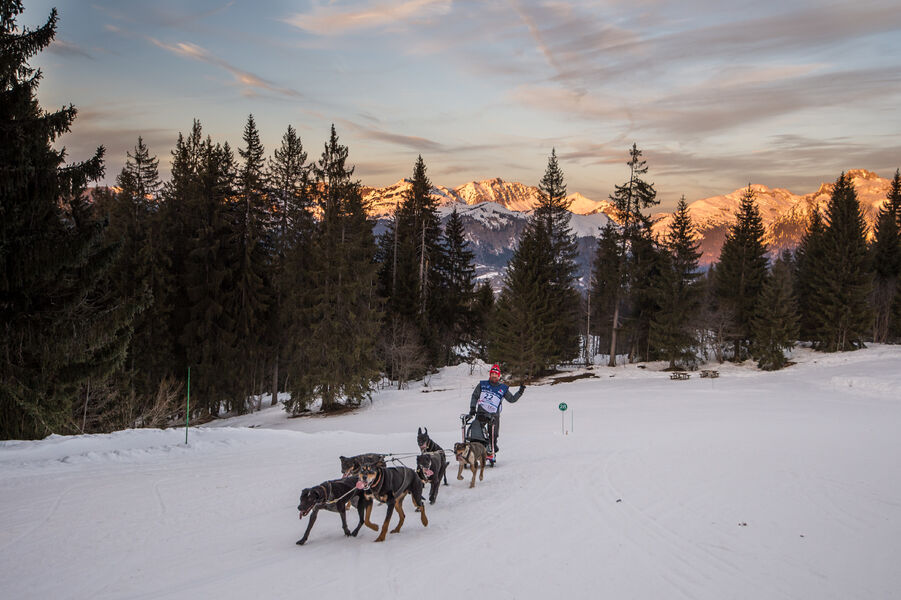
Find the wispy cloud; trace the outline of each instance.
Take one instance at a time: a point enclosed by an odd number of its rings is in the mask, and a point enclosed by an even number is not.
[[[57,38],[56,37],[48,48],[48,51],[54,54],[62,56],[78,56],[89,59],[95,60],[95,57],[89,52],[80,46],[76,44]]]
[[[358,7],[350,9],[331,5],[323,6],[316,3],[310,13],[298,13],[284,19],[286,23],[312,34],[325,36],[342,34],[352,31],[398,26],[411,21],[428,20],[448,13],[452,9],[453,0],[408,0],[400,2],[385,2],[365,3]]]
[[[444,152],[445,148],[442,144],[426,138],[395,133],[379,128],[370,126],[362,125],[353,121],[342,119],[339,121],[343,126],[353,131],[358,135],[367,139],[378,141],[398,146],[417,152],[431,152],[435,153]]]
[[[187,42],[181,42],[169,45],[154,38],[149,38],[151,42],[159,47],[181,56],[189,58],[217,66],[230,73],[234,78],[237,84],[243,88],[246,93],[255,94],[258,89],[284,96],[295,98],[299,98],[303,96],[300,92],[289,88],[279,86],[257,75],[234,66],[228,62],[212,54],[205,49],[195,44]]]

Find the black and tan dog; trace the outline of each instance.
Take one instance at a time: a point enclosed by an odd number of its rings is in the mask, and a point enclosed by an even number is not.
[[[316,486],[304,489],[301,494],[298,507],[300,520],[312,511],[307,528],[302,538],[295,543],[300,546],[306,542],[317,517],[318,512],[323,509],[340,514],[343,530],[346,536],[356,536],[364,522],[364,512],[367,502],[362,491],[357,488],[358,477],[349,477],[340,479],[326,481]],[[356,503],[360,522],[352,532],[348,528],[346,518],[346,509],[351,499],[357,499]],[[369,499],[368,504],[370,511],[372,503]],[[370,525],[375,529],[377,529],[374,525]]]
[[[460,464],[457,477],[458,481],[463,479],[462,473],[465,465],[469,465],[472,472],[472,479],[469,487],[473,488],[475,484],[476,473],[480,466],[479,479],[482,482],[485,465],[487,458],[487,451],[484,445],[478,442],[459,442],[454,444],[454,452],[456,459]]]
[[[428,521],[422,497],[423,483],[412,469],[405,467],[381,467],[365,464],[360,469],[359,480],[363,485],[365,491],[371,494],[376,499],[387,504],[386,516],[380,533],[375,542],[381,542],[385,540],[386,534],[393,511],[396,509],[399,515],[399,523],[390,533],[399,533],[405,519],[402,503],[407,494],[411,494],[414,505],[420,509],[422,526],[428,526]]]
[[[376,453],[367,453],[349,457],[339,456],[340,465],[344,477],[352,477],[358,480],[361,468],[365,465],[369,465],[377,468],[386,466],[384,455]],[[379,527],[370,521],[373,504],[373,498],[372,494],[364,490],[359,497],[359,501],[365,503],[365,510],[364,525],[377,532]]]
[[[438,451],[424,452],[417,457],[417,466],[416,471],[423,484],[430,483],[429,498],[430,505],[436,501],[442,478],[447,486],[446,471],[448,464],[445,454],[443,450]]]
[[[349,457],[340,456],[341,471],[344,477],[350,477],[359,475],[360,469],[363,464],[371,464],[380,467],[386,467],[384,455],[376,453],[367,453]]]
[[[439,452],[444,453],[442,447],[432,440],[428,434],[427,428],[418,428],[417,439],[417,443],[420,449],[421,453],[434,452]],[[443,479],[444,485],[449,485],[445,475],[443,475]]]

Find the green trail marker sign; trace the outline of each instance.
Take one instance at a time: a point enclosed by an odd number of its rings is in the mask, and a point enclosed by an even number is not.
[[[558,403],[558,408],[561,412],[561,434],[566,435],[567,433],[565,429],[565,411],[568,409],[568,405],[564,402]]]

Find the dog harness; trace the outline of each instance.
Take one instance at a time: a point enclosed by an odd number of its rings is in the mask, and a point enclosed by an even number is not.
[[[477,405],[484,411],[491,414],[499,414],[502,409],[502,402],[509,389],[507,385],[500,383],[493,385],[489,381],[485,380],[480,382],[480,394]]]

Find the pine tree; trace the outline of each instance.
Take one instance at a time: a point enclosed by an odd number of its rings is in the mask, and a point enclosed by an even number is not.
[[[118,191],[101,197],[95,204],[96,208],[109,222],[105,237],[108,243],[118,247],[118,257],[110,271],[107,284],[116,296],[140,313],[134,324],[134,335],[129,347],[124,373],[126,384],[119,395],[134,396],[138,405],[146,408],[155,394],[160,377],[157,366],[155,330],[157,322],[152,300],[155,280],[161,269],[154,249],[156,240],[154,226],[158,208],[158,195],[161,185],[158,173],[158,161],[139,137],[133,153],[128,151],[125,165],[116,180]]]
[[[665,238],[662,268],[656,293],[660,311],[653,316],[651,323],[652,343],[670,363],[670,368],[676,368],[678,361],[683,366],[694,362],[696,358],[693,348],[698,343],[692,327],[692,319],[700,307],[700,288],[697,282],[701,274],[699,270],[700,243],[695,232],[684,196],[678,204]]]
[[[443,246],[444,265],[441,271],[442,290],[438,297],[440,305],[436,307],[436,314],[441,320],[441,329],[447,332],[449,336],[448,340],[444,345],[449,349],[471,342],[473,338],[472,328],[473,322],[471,311],[475,285],[474,281],[475,271],[473,264],[474,253],[469,249],[469,242],[465,239],[463,223],[455,207],[449,217],[444,229]]]
[[[873,301],[875,318],[874,322],[873,341],[877,343],[883,343],[893,338],[899,328],[896,319],[896,312],[900,293],[899,280],[901,276],[901,234],[899,234],[899,220],[901,220],[901,172],[896,171],[887,199],[878,212],[875,227],[875,236],[871,249],[872,262],[874,270],[874,282]]]
[[[304,325],[308,333],[305,346],[305,355],[288,366],[292,398],[285,408],[296,414],[316,398],[320,398],[324,412],[336,408],[341,399],[355,406],[369,395],[373,382],[379,377],[376,345],[381,315],[377,292],[377,271],[372,223],[367,218],[359,182],[352,180],[353,168],[347,166],[348,149],[340,143],[334,125],[320,159],[314,168],[315,178],[313,193],[321,214],[312,239],[308,294],[305,299]]]
[[[822,236],[822,259],[813,266],[814,278],[817,301],[811,315],[814,325],[814,340],[817,348],[827,351],[845,351],[863,347],[863,339],[872,322],[868,299],[872,286],[872,277],[866,243],[866,226],[856,192],[848,177],[843,172],[836,182],[825,215],[826,226]]]
[[[764,240],[764,226],[756,205],[754,190],[749,185],[741,200],[736,216],[736,222],[729,228],[721,252],[716,272],[716,294],[723,307],[732,313],[737,332],[733,339],[734,349],[734,360],[739,361],[744,359],[753,337],[751,321],[755,311],[767,272],[768,262]]]
[[[157,244],[155,250],[163,267],[154,284],[154,315],[158,322],[156,355],[163,370],[160,376],[173,378],[184,383],[189,362],[182,336],[190,321],[190,304],[187,291],[187,261],[199,220],[198,199],[201,195],[201,158],[203,150],[202,128],[200,122],[195,119],[188,137],[179,132],[175,148],[171,152],[171,176],[162,189],[162,204],[157,221]],[[197,372],[195,368],[195,389]]]
[[[630,243],[629,298],[628,310],[625,314],[629,341],[629,361],[659,359],[659,350],[651,345],[651,326],[654,316],[660,312],[659,291],[668,260],[665,250],[661,248],[652,234],[653,219],[645,218]]]
[[[809,218],[806,230],[795,253],[795,288],[794,292],[797,299],[799,316],[799,338],[806,340],[815,340],[816,312],[818,308],[818,296],[817,275],[816,271],[823,262],[822,254],[823,248],[822,240],[825,227],[818,207],[812,206],[810,210]]]
[[[614,329],[614,317],[618,316],[617,307],[618,301],[623,285],[625,262],[622,253],[622,245],[619,230],[611,220],[601,230],[598,238],[595,255],[593,259],[591,290],[591,321],[592,329],[590,333],[599,336],[603,347],[610,348],[610,336]]]
[[[470,310],[471,318],[471,331],[474,354],[468,358],[472,359],[479,358],[483,360],[488,360],[490,325],[493,321],[495,301],[494,292],[488,280],[483,280],[476,288]]]
[[[265,354],[264,343],[271,292],[271,280],[267,271],[269,250],[272,246],[269,234],[271,229],[268,220],[264,150],[252,114],[245,124],[243,138],[244,146],[237,151],[242,160],[238,170],[236,185],[237,201],[228,203],[228,225],[232,239],[228,243],[235,254],[229,277],[230,283],[224,303],[226,312],[234,316],[237,363],[233,367],[242,384],[242,397],[251,396],[258,387],[252,384],[261,376]],[[238,401],[236,408],[238,412],[244,412],[244,401]]]
[[[380,238],[378,255],[381,266],[379,275],[380,289],[387,302],[387,322],[404,321],[415,327],[428,355],[427,366],[445,362],[451,350],[452,326],[441,309],[454,301],[447,297],[448,291],[443,277],[447,260],[436,202],[431,195],[431,185],[423,159],[420,155],[414,165],[410,188],[405,192],[386,231]]]
[[[274,253],[272,259],[273,303],[270,315],[270,331],[267,337],[270,341],[272,357],[272,406],[277,403],[279,387],[279,363],[292,355],[292,339],[303,340],[307,333],[300,329],[302,308],[300,303],[306,283],[307,259],[311,242],[313,223],[309,185],[309,173],[310,167],[301,141],[293,127],[289,125],[279,148],[275,150],[268,169],[269,177],[268,187],[271,206],[275,216],[272,220]]]
[[[653,184],[647,182],[641,177],[648,172],[646,161],[642,159],[642,153],[634,143],[627,164],[630,169],[630,180],[622,185],[615,186],[615,191],[610,197],[614,204],[618,231],[617,235],[620,246],[621,268],[620,285],[613,290],[613,315],[611,323],[609,366],[615,366],[619,332],[628,318],[632,318],[631,328],[630,355],[634,356],[647,344],[642,343],[649,331],[650,309],[649,277],[658,267],[650,231],[652,222],[642,211],[659,203]]]
[[[239,355],[236,316],[228,302],[236,250],[228,211],[234,199],[237,167],[233,153],[228,144],[214,144],[208,136],[201,145],[195,190],[196,194],[189,199],[191,203],[188,227],[190,237],[182,275],[187,304],[187,320],[179,339],[185,350],[186,364],[192,368],[192,408],[216,417],[223,407],[228,411],[243,411],[245,400],[244,373],[234,366],[243,358]]]
[[[0,323],[0,438],[32,438],[77,430],[72,418],[73,404],[80,399],[83,386],[92,379],[103,380],[124,361],[134,313],[104,290],[101,284],[115,258],[115,249],[102,246],[103,225],[93,220],[82,195],[88,182],[103,176],[103,147],[85,162],[64,165],[65,150],[54,150],[52,144],[72,126],[77,110],[71,105],[53,113],[41,110],[36,95],[42,73],[28,66],[28,60],[50,45],[55,35],[58,14],[54,8],[45,24],[35,29],[18,29],[16,19],[24,10],[20,0],[0,0],[0,196]]]
[[[563,173],[559,166],[554,148],[539,186],[539,198],[534,210],[534,218],[542,220],[550,238],[552,254],[551,276],[545,288],[555,312],[552,337],[554,344],[553,357],[557,362],[573,358],[578,354],[581,297],[575,286],[578,269],[576,261],[578,254],[578,244],[569,224],[571,215],[569,209],[572,201],[567,199]]]
[[[547,292],[547,283],[553,275],[552,261],[553,249],[550,236],[544,220],[531,218],[508,265],[504,280],[504,286],[497,301],[489,331],[489,356],[493,362],[503,363],[515,379],[521,380],[537,375],[555,363],[556,342],[553,338],[554,330],[555,308]]]
[[[777,370],[783,368],[787,362],[784,352],[793,348],[798,335],[798,312],[792,288],[792,268],[790,255],[784,254],[772,264],[772,268],[765,280],[752,321],[752,340],[751,353],[759,368],[766,370]]]

